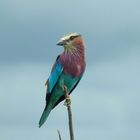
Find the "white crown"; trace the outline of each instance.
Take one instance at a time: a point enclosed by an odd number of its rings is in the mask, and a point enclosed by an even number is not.
[[[72,32],[74,33],[70,33],[63,36],[60,40],[67,40],[72,36],[79,36],[80,34],[76,32]]]

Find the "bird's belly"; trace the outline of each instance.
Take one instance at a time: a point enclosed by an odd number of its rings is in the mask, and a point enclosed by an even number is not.
[[[78,77],[74,77],[70,75],[66,74],[63,74],[61,78],[60,76],[60,83],[61,85],[60,86],[62,87],[63,82],[66,87],[67,87],[69,93],[71,90],[77,82],[78,81]]]
[[[58,82],[54,89],[51,99],[54,104],[57,100],[59,100],[60,97],[64,95],[64,94],[63,87],[62,89],[63,84],[67,87],[68,95],[73,88],[77,82],[78,81],[78,77],[73,77],[70,75],[65,74],[63,73],[60,77]]]

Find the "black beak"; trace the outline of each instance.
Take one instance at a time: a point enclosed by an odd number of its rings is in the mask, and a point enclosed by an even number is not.
[[[61,41],[56,44],[57,45],[62,46],[66,45],[66,42],[65,41]]]

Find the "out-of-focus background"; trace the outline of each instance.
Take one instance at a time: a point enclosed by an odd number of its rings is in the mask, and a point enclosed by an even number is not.
[[[23,140],[27,139],[34,140],[58,140],[57,129],[61,131],[63,139],[68,139],[69,134],[68,132],[66,107],[62,103],[52,111],[46,123],[42,128],[38,129],[38,122],[45,105],[45,89],[44,84],[48,77],[52,66],[58,54],[62,52],[63,48],[55,45],[62,35],[71,32],[80,32],[84,37],[86,46],[87,68],[84,76],[79,85],[72,95],[72,103],[75,135],[75,139],[84,140],[132,140],[140,139],[140,0],[95,0],[70,0],[72,1],[63,0],[0,0],[0,140]]]

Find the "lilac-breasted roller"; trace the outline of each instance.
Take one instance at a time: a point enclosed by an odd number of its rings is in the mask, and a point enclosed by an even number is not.
[[[46,105],[42,115],[39,122],[39,127],[41,127],[43,125],[51,111],[51,110],[63,100],[65,99],[64,94],[63,88],[63,84],[67,87],[67,91],[69,95],[75,88],[81,79],[85,70],[86,63],[85,62],[85,52],[84,43],[81,35],[77,33],[71,33],[61,38],[57,45],[65,47],[64,48],[64,52],[59,55],[56,60],[55,64],[54,64],[50,75],[46,83],[47,87],[46,96]]]

